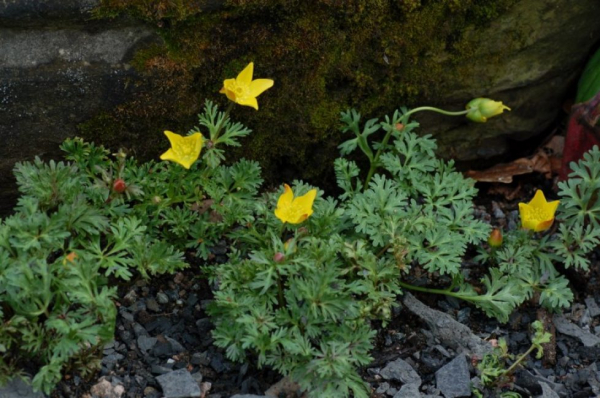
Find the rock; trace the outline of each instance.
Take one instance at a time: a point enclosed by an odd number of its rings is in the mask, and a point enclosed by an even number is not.
[[[201,393],[200,387],[191,375],[186,369],[181,369],[155,377],[162,389],[165,398],[177,398],[200,397]]]
[[[184,347],[176,340],[167,336],[165,336],[165,338],[169,343],[174,354],[178,354],[186,351],[185,347]]]
[[[387,392],[390,388],[390,387],[389,383],[385,382],[382,383],[381,382],[376,390],[376,392],[379,394],[383,394]]]
[[[589,312],[589,313],[592,318],[597,316],[600,315],[600,308],[593,297],[589,297],[585,299],[585,303]]]
[[[138,336],[137,342],[138,348],[144,353],[153,348],[154,346],[157,342],[157,338],[143,335],[139,337]]]
[[[561,397],[567,397],[567,390],[564,385],[550,381],[550,380],[539,375],[535,375],[530,372],[526,369],[520,369],[516,374],[516,379],[515,384],[528,390],[533,394],[538,394],[543,393],[540,386],[543,382],[549,385],[553,391],[557,392]]]
[[[158,292],[156,296],[156,300],[161,304],[167,304],[169,301],[169,297],[163,292]]]
[[[394,398],[413,398],[420,397],[421,395],[419,391],[419,385],[415,384],[404,384],[400,389],[393,397]]]
[[[472,333],[468,327],[456,321],[449,315],[426,306],[409,293],[404,291],[403,298],[403,302],[406,308],[407,308],[426,322],[434,335],[446,345],[451,347],[456,350],[466,349],[481,358],[486,353],[491,352],[492,348],[491,345]]]
[[[558,394],[554,391],[552,389],[547,383],[542,382],[538,383],[541,385],[542,389],[542,395],[538,397],[541,398],[560,398]]]
[[[470,376],[466,356],[461,354],[438,370],[435,374],[437,388],[439,389],[446,398],[463,397],[471,397]]]
[[[148,298],[146,301],[146,305],[149,310],[157,313],[161,311],[161,310],[156,300],[152,298]]]
[[[6,187],[0,195],[0,214],[12,208],[12,199],[16,194],[12,170],[16,161],[31,160],[36,156],[59,158],[60,154],[59,145],[65,138],[76,136],[78,124],[127,100],[133,93],[132,81],[140,78],[129,63],[136,50],[149,41],[160,40],[152,29],[141,24],[129,22],[129,26],[124,26],[123,22],[91,21],[89,12],[97,0],[8,0],[0,3],[0,121],[0,185]],[[41,15],[53,15],[46,19]],[[55,129],[49,126],[62,126]]]
[[[93,398],[121,398],[125,391],[123,385],[119,384],[114,385],[105,378],[103,376],[98,383],[93,386],[90,390]]]
[[[143,392],[144,394],[144,398],[158,398],[162,397],[162,395],[159,391],[154,388],[150,386],[149,386],[145,388],[144,388]]]
[[[265,393],[266,396],[275,397],[286,396],[296,396],[296,393],[300,390],[300,386],[288,377],[284,377],[279,381],[271,386]]]
[[[400,358],[387,364],[380,372],[380,374],[384,379],[398,381],[404,384],[416,384],[418,388],[422,382],[420,377],[414,369],[404,360]]]
[[[201,365],[205,366],[209,365],[211,360],[209,355],[208,352],[203,352],[201,353],[194,353],[191,358],[191,363],[194,365]]]
[[[1,388],[0,386],[0,397],[5,398],[44,398],[44,394],[40,392],[33,392],[32,386],[19,378],[14,378]]]
[[[102,365],[106,367],[108,370],[112,370],[120,360],[121,360],[125,357],[121,354],[117,353],[114,353],[103,357],[102,361]]]
[[[555,315],[553,318],[553,323],[557,331],[563,334],[571,336],[577,338],[587,347],[593,347],[600,344],[600,337],[594,335],[589,332],[585,331],[576,325],[572,323],[567,320],[561,315]]]
[[[232,398],[273,398],[273,396],[258,395],[248,394],[237,394],[231,397]]]

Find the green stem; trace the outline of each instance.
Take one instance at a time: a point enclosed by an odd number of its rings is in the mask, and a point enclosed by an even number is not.
[[[533,344],[527,351],[523,354],[507,369],[503,372],[503,376],[511,374],[512,370],[513,372],[517,366],[536,348]]]
[[[450,116],[458,116],[465,115],[470,112],[470,110],[454,111],[447,111],[439,108],[427,106],[422,106],[424,107],[420,107],[412,109],[403,115],[402,118],[403,120],[407,120],[408,116],[415,113],[422,111],[431,111]]]
[[[277,274],[278,280],[277,278],[278,290],[278,303],[280,308],[285,308],[286,306],[283,289],[283,283],[281,279],[281,274],[280,276],[279,270],[276,270]]]
[[[399,280],[398,283],[400,287],[406,288],[410,290],[418,291],[428,293],[445,295],[457,298],[466,301],[475,302],[489,300],[478,296],[470,296],[466,297],[460,294],[451,291],[454,287],[455,283],[453,282],[449,289],[438,289],[421,287],[408,284]]]
[[[398,282],[399,286],[412,290],[417,291],[428,293],[439,294],[447,295],[456,297],[457,295],[452,292],[448,290],[436,289],[432,288],[428,288],[417,286],[411,285],[400,280]]]
[[[233,107],[234,103],[230,102],[225,112],[224,117],[223,117],[218,125],[214,135],[211,138],[213,144],[216,144],[218,140],[219,136],[220,133],[223,128],[228,120],[229,120],[229,115]]]
[[[466,115],[471,110],[455,111],[446,111],[442,109],[428,106],[425,106],[412,109],[403,115],[400,119],[402,123],[406,123],[408,121],[408,117],[413,114],[422,111],[431,111],[439,113],[450,116],[457,116]],[[368,187],[369,183],[378,166],[379,157],[382,152],[386,147],[389,140],[394,129],[393,126],[386,134],[375,156],[371,162],[370,168],[366,178],[364,186],[365,191]]]

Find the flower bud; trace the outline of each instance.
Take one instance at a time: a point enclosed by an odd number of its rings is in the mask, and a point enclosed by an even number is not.
[[[116,179],[113,183],[113,190],[118,193],[122,193],[127,189],[127,185],[126,185],[124,180],[119,178],[120,179]]]
[[[153,204],[157,205],[163,200],[158,196],[153,196],[151,200]]]
[[[279,252],[278,252],[274,254],[273,259],[276,263],[280,263],[285,259],[285,255],[283,253]]]
[[[401,123],[396,123],[395,126],[394,126],[397,131],[402,131],[404,129],[404,125]]]
[[[494,229],[493,229],[488,239],[488,244],[492,247],[497,247],[501,246],[503,242],[503,238],[501,230],[497,228],[496,228]]]
[[[505,109],[510,111],[511,109],[499,101],[495,101],[487,98],[477,98],[472,100],[466,105],[466,109],[469,111],[466,116],[471,120],[475,122],[486,122],[488,118],[496,116],[502,114]]]

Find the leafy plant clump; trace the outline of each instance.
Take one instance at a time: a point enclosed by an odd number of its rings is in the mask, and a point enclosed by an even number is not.
[[[198,116],[200,125],[210,133],[211,145],[204,157],[205,166],[186,171],[176,164],[149,162],[141,165],[121,151],[110,157],[107,150],[76,138],[67,140],[62,146],[68,162],[26,162],[15,165],[15,173],[22,196],[13,214],[2,221],[0,228],[0,377],[2,383],[16,375],[33,372],[33,388],[48,393],[61,378],[63,370],[81,357],[86,357],[90,369],[82,369],[84,375],[98,365],[101,348],[114,337],[116,282],[165,273],[172,273],[185,267],[184,250],[204,259],[209,259],[210,249],[225,230],[247,219],[250,212],[248,204],[262,181],[258,163],[244,160],[230,166],[222,166],[222,146],[239,145],[237,140],[251,131],[230,119],[208,101],[204,113]]]
[[[258,109],[257,96],[274,84],[270,79],[252,79],[252,62],[234,79],[225,80],[223,92],[233,103],[224,113],[208,100],[196,126],[185,136],[165,131],[172,147],[160,156],[165,162],[138,163],[121,150],[112,156],[105,149],[78,139],[67,140],[62,147],[69,163],[20,163],[14,168],[22,195],[14,214],[0,223],[0,352],[0,369],[5,377],[34,370],[34,388],[49,392],[73,361],[93,357],[114,334],[116,282],[174,272],[186,266],[184,254],[202,259],[216,297],[209,310],[213,318],[215,344],[224,348],[229,359],[240,361],[253,359],[292,378],[310,397],[368,397],[368,386],[360,377],[359,368],[368,364],[377,326],[388,322],[402,288],[449,295],[470,301],[503,323],[517,305],[532,297],[553,311],[566,306],[573,299],[566,280],[555,268],[556,262],[585,269],[588,265],[586,256],[598,243],[598,191],[600,187],[600,151],[596,148],[573,169],[572,179],[561,184],[562,207],[558,208],[559,233],[543,235],[553,224],[558,201],[547,203],[541,193],[528,204],[522,204],[523,229],[490,238],[491,226],[473,216],[474,182],[455,170],[453,163],[435,158],[436,142],[430,137],[415,134],[418,124],[409,118],[418,111],[433,111],[483,122],[509,108],[499,102],[481,98],[469,103],[465,111],[451,112],[429,107],[396,110],[391,116],[362,122],[360,114],[353,110],[342,113],[342,131],[351,137],[340,146],[341,157],[335,161],[335,175],[342,192],[337,198],[325,197],[324,193],[298,180],[275,191],[260,193],[261,169],[257,162],[243,160],[226,166],[225,148],[235,146],[252,131],[228,117],[234,103]],[[466,281],[462,267],[468,248],[479,247],[478,261],[490,271],[475,287]],[[445,290],[407,283],[417,274],[426,274],[450,285]],[[224,240],[231,244],[228,262],[211,265],[213,247]],[[362,164],[356,157],[361,154],[368,160]]]

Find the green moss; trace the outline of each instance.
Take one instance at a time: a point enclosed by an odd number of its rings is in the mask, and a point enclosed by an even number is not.
[[[355,107],[368,117],[389,112],[400,105],[433,102],[450,88],[444,84],[449,79],[470,78],[468,68],[447,68],[476,55],[480,49],[474,48],[465,32],[480,29],[507,10],[517,0],[314,0],[309,2],[293,0],[226,0],[221,8],[205,11],[194,2],[183,0],[103,0],[95,14],[99,17],[113,17],[121,13],[132,15],[155,24],[165,43],[164,47],[154,46],[141,51],[135,56],[134,67],[149,76],[150,87],[143,87],[134,101],[119,108],[111,115],[118,126],[127,126],[128,133],[140,137],[161,135],[167,125],[184,131],[195,124],[194,114],[198,112],[204,97],[225,103],[225,98],[217,93],[224,79],[235,76],[250,60],[255,61],[255,76],[275,79],[275,87],[259,97],[260,110],[256,112],[250,108],[236,107],[232,116],[255,130],[236,155],[260,160],[268,178],[275,184],[281,181],[280,170],[288,170],[298,178],[308,178],[319,185],[327,175],[326,167],[337,155],[339,112],[348,107]],[[99,126],[107,121],[103,117],[94,122]]]

